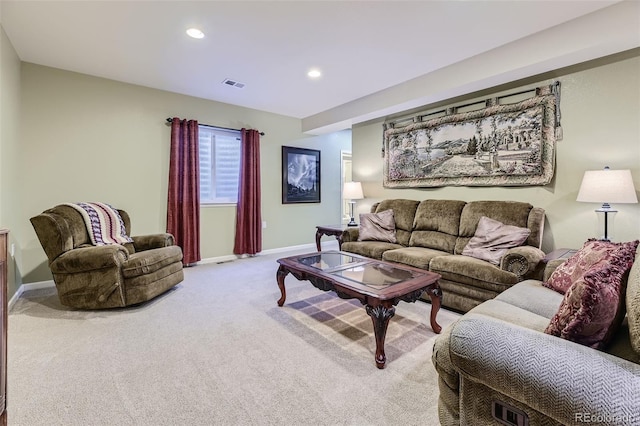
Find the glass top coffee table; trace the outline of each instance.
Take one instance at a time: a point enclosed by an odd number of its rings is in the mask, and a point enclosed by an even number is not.
[[[282,307],[286,299],[285,277],[290,273],[299,280],[308,280],[317,288],[324,291],[334,291],[339,297],[347,299],[357,298],[365,307],[368,314],[372,319],[376,343],[375,363],[378,368],[384,368],[386,361],[384,343],[389,320],[395,315],[395,306],[401,301],[414,302],[420,298],[424,292],[428,293],[432,303],[430,319],[431,327],[435,333],[440,333],[441,328],[436,321],[436,316],[441,304],[442,294],[438,284],[441,275],[424,270],[404,265],[377,260],[339,251],[329,251],[299,255],[278,259],[279,267],[277,273],[277,280],[281,296],[277,303]]]

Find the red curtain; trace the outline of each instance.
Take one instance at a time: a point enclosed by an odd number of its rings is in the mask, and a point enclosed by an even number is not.
[[[167,217],[167,232],[173,235],[177,245],[181,247],[183,252],[183,264],[187,265],[195,263],[201,259],[200,250],[200,220],[198,136],[198,122],[194,120],[182,120],[173,117],[171,128],[171,145],[169,175]]]
[[[260,133],[256,130],[249,130],[242,128],[241,133],[241,157],[236,222],[234,253],[239,255],[244,254],[254,255],[262,250],[261,192],[260,185]]]

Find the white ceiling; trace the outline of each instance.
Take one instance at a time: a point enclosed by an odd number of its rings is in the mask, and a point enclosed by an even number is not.
[[[19,1],[1,0],[0,21],[19,57],[23,61],[257,109],[304,119],[344,105],[380,91],[385,90],[567,22],[619,2],[614,1],[403,1]],[[186,28],[199,27],[207,36],[201,40],[190,39],[185,33]],[[324,75],[315,81],[305,75],[312,66],[321,69]],[[247,85],[240,89],[221,84],[226,77]]]

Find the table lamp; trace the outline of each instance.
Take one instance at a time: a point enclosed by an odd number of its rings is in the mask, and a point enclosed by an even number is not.
[[[356,202],[355,200],[363,199],[364,197],[361,182],[345,182],[343,189],[343,199],[349,199],[350,207],[350,221],[346,226],[357,226],[357,223],[355,222],[353,213],[354,205]]]
[[[601,207],[594,211],[604,213],[604,233],[603,240],[609,241],[608,228],[608,214],[618,212],[611,207],[609,203],[636,203],[638,202],[630,170],[611,170],[608,166],[601,170],[597,170],[585,171],[581,185],[577,197],[577,202],[592,202],[603,203]]]

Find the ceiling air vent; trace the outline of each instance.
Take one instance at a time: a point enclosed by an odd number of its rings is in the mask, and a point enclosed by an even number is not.
[[[221,83],[223,84],[241,89],[245,87],[245,84],[230,79],[226,79]]]

